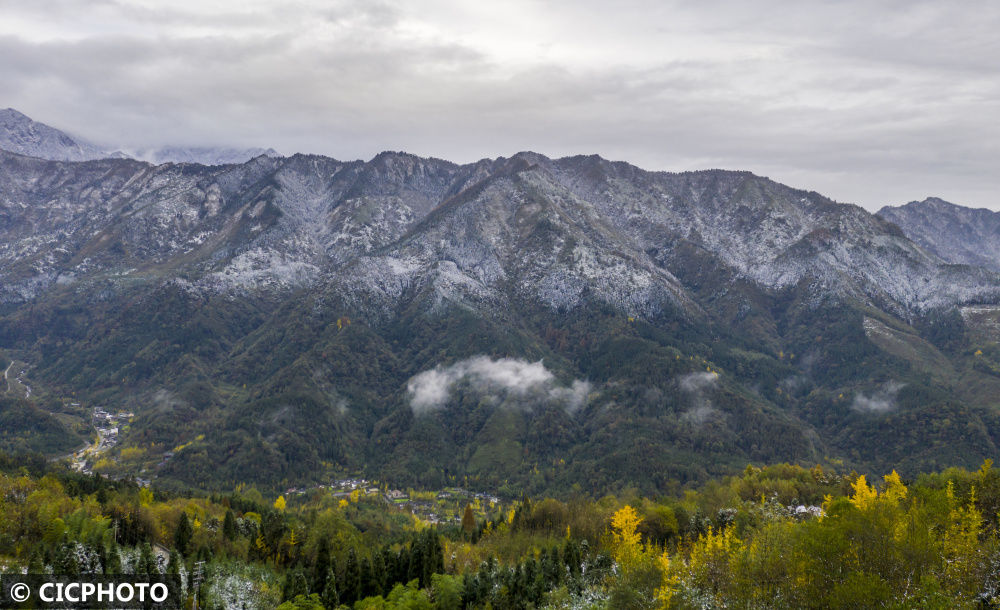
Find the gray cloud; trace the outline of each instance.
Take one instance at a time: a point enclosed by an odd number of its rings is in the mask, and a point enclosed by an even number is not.
[[[445,367],[439,366],[413,376],[406,384],[411,408],[415,414],[422,414],[443,408],[450,398],[453,387],[460,382],[467,382],[476,390],[486,395],[501,396],[512,396],[519,399],[529,397],[562,405],[568,412],[573,413],[585,404],[592,385],[588,381],[574,380],[569,388],[558,385],[554,376],[540,361],[532,363],[520,359],[504,358],[494,360],[484,356],[476,356]]]
[[[896,397],[899,392],[907,384],[889,380],[869,396],[859,392],[856,394],[852,404],[852,408],[858,411],[872,413],[885,413],[896,409]]]
[[[14,107],[37,119],[102,143],[130,148],[164,144],[270,146],[284,152],[317,152],[341,158],[367,158],[386,148],[464,161],[530,149],[554,156],[595,152],[652,169],[682,170],[715,167],[746,169],[870,208],[935,195],[972,206],[999,207],[997,165],[1000,160],[1000,5],[989,2],[842,2],[628,1],[610,9],[595,2],[458,3],[434,0],[413,3],[300,0],[292,2],[119,1],[13,0],[0,10],[0,105]]]

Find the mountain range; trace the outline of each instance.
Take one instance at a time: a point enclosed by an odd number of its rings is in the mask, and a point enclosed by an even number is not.
[[[365,162],[306,155],[261,156],[228,165],[161,164],[120,157],[70,162],[0,151],[0,357],[23,364],[31,398],[4,393],[0,446],[63,453],[82,443],[89,407],[135,412],[99,470],[156,477],[166,484],[224,488],[244,481],[274,487],[322,481],[336,472],[355,471],[399,483],[462,484],[505,492],[596,493],[631,486],[658,492],[757,462],[827,463],[860,469],[900,468],[911,472],[952,465],[976,466],[1000,444],[1000,417],[992,398],[1000,388],[1000,275],[983,247],[978,263],[951,246],[929,210],[939,206],[957,220],[965,214],[931,201],[874,214],[746,172],[715,170],[679,173],[651,172],[591,155],[556,159],[529,152],[462,165],[391,151]],[[988,221],[955,220],[955,231],[989,242]],[[35,127],[36,155],[43,151],[52,134]]]

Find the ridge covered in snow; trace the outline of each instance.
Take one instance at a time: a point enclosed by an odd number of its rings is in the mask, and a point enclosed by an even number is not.
[[[951,263],[979,266],[1000,272],[1000,213],[987,209],[974,209],[950,203],[939,198],[928,198],[922,201],[914,201],[898,207],[885,206],[877,214],[883,218],[898,225],[909,238],[924,248]]]
[[[597,300],[632,315],[653,316],[668,309],[702,316],[702,302],[679,277],[690,277],[693,266],[709,264],[716,272],[775,292],[805,285],[816,299],[851,299],[901,313],[948,305],[996,301],[1000,290],[998,274],[980,268],[956,267],[909,240],[894,226],[856,206],[835,203],[815,193],[799,191],[749,173],[714,170],[676,174],[649,171],[591,156],[553,160],[531,152],[464,165],[387,151],[368,162],[343,162],[321,156],[259,157],[238,166],[154,165],[128,159],[105,159],[81,163],[56,163],[0,152],[0,301],[15,302],[33,298],[51,287],[129,276],[128,283],[180,280],[195,291],[272,291],[318,285],[337,290],[346,301],[384,317],[416,300],[430,312],[447,303],[491,312],[524,298],[557,310],[570,310],[585,300]]]

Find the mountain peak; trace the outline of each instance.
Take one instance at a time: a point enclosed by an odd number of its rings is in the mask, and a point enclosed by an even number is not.
[[[75,138],[59,130],[34,120],[13,108],[0,111],[0,148],[20,154],[53,160],[66,161],[80,161],[101,158],[107,156],[101,149],[83,140]]]
[[[972,265],[1000,271],[1000,246],[995,237],[1000,233],[1000,212],[984,209],[967,208],[936,197],[929,197],[921,201],[913,201],[901,206],[886,206],[876,214],[899,226],[910,239],[950,263]]]

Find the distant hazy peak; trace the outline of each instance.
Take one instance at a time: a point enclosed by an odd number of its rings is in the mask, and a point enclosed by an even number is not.
[[[278,157],[283,156],[271,148],[248,148],[244,149],[231,147],[195,147],[168,146],[160,148],[140,150],[130,155],[135,158],[157,164],[169,162],[184,163],[195,163],[205,165],[221,165],[240,164],[262,155],[270,157]]]
[[[1000,212],[982,208],[970,208],[955,204],[936,197],[930,197],[920,201],[913,201],[901,206],[888,206],[881,209],[878,215],[899,226],[910,239],[950,263],[980,266],[1000,272]]]
[[[141,149],[137,151],[125,151],[114,148],[98,146],[37,121],[12,108],[0,110],[0,149],[24,155],[59,161],[81,161],[108,158],[132,158],[159,164],[168,162],[195,163],[206,165],[223,165],[244,163],[261,155],[275,157],[282,156],[271,148],[246,148],[197,146],[193,147],[173,146]]]

